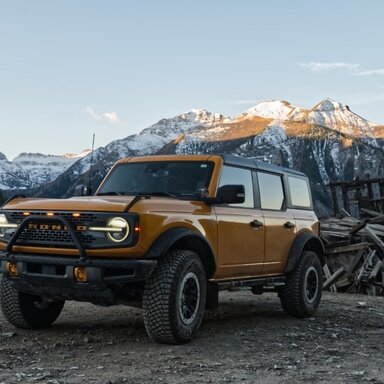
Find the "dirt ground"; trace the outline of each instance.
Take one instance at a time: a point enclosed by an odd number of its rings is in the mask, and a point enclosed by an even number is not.
[[[35,331],[15,329],[0,315],[0,384],[23,383],[48,383],[52,384],[77,383],[115,384],[126,383],[328,383],[384,383],[384,298],[325,293],[322,304],[315,318],[295,319],[283,313],[277,295],[267,294],[256,297],[249,292],[221,293],[219,310],[207,312],[197,338],[187,345],[175,346],[155,344],[149,340],[145,332],[141,310],[122,306],[107,308],[96,307],[90,304],[67,302],[59,318],[50,329]]]

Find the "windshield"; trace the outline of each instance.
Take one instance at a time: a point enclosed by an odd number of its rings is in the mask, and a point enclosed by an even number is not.
[[[123,163],[115,167],[101,186],[96,195],[139,195],[139,194],[172,196],[177,197],[189,197],[193,196],[198,197],[207,193],[213,166],[213,162],[189,161],[176,161],[166,162],[162,161],[160,162],[151,162]]]

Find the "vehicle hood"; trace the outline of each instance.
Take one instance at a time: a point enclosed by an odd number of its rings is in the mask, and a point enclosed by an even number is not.
[[[133,196],[90,196],[88,197],[75,197],[67,199],[56,199],[34,198],[16,198],[7,203],[2,209],[7,210],[40,211],[42,210],[57,211],[76,211],[119,212],[124,212],[134,198]]]
[[[59,211],[80,212],[125,212],[133,200],[135,196],[88,196],[86,197],[74,197],[66,199],[27,198],[15,198],[2,207],[3,210],[36,211],[51,211],[55,212]],[[129,210],[130,212],[143,213],[160,213],[169,212],[190,213],[203,210],[208,212],[211,209],[202,202],[197,202],[181,200],[164,197],[153,197],[146,199],[139,199]]]

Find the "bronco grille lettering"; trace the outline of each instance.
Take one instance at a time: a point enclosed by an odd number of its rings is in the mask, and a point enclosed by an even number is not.
[[[27,227],[27,229],[32,230],[44,230],[63,231],[67,231],[68,229],[65,225],[57,224],[41,224],[29,223]],[[87,226],[81,225],[77,225],[74,227],[75,231],[85,231],[88,229]]]

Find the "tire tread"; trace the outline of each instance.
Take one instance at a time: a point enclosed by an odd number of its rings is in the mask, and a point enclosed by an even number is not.
[[[321,269],[321,264],[317,254],[311,251],[305,251],[300,257],[295,269],[289,273],[285,286],[280,294],[280,298],[282,307],[285,312],[296,317],[303,318],[312,316],[316,311],[320,303],[322,287],[321,276],[322,276]],[[313,306],[307,306],[302,295],[303,291],[303,275],[306,269],[310,265],[314,265],[320,272],[320,276],[319,297]]]
[[[179,344],[188,341],[194,336],[194,332],[187,334],[181,334],[177,324],[177,314],[174,313],[174,307],[173,302],[176,298],[177,294],[178,286],[175,282],[184,265],[189,262],[195,263],[206,279],[204,269],[199,258],[194,252],[186,250],[173,250],[166,255],[164,259],[160,260],[154,272],[146,283],[144,291],[143,307],[144,311],[144,322],[147,333],[152,340],[162,343],[171,344]],[[201,295],[200,299],[204,309],[205,305],[205,290]],[[200,323],[196,327],[195,332],[200,324]]]
[[[55,301],[48,304],[46,308],[39,308],[33,303],[42,298],[25,293],[19,291],[8,281],[4,275],[0,275],[0,306],[4,316],[11,324],[18,328],[30,329],[43,328],[50,326],[57,318],[60,314],[64,305],[64,301]]]

